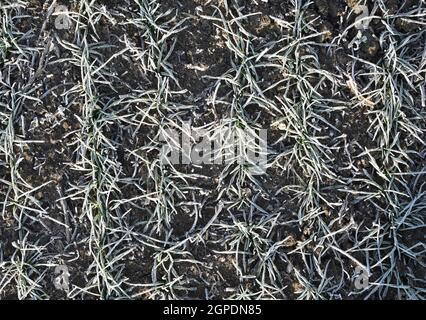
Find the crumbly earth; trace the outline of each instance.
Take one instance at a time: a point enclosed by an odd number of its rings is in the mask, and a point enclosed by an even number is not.
[[[426,295],[426,71],[426,2],[412,0],[348,1],[236,0],[141,0],[103,1],[0,0],[0,169],[0,299],[423,299]],[[229,164],[162,164],[160,150],[176,137],[161,137],[169,129],[181,129],[188,121],[194,128],[204,127],[212,130],[227,122],[234,130],[262,128],[268,131],[268,164],[264,174],[252,175],[245,165],[234,162]],[[65,5],[71,18],[70,29],[57,29],[56,6]],[[369,19],[364,29],[357,29],[358,6],[368,9]],[[58,287],[58,266],[65,266],[69,273],[68,286]]]

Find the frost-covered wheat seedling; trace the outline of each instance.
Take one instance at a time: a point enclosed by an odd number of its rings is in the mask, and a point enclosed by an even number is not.
[[[113,1],[97,0],[48,1],[2,0],[0,4],[0,299],[424,299],[426,266],[426,5],[424,1],[333,1],[301,0],[279,1],[217,0],[202,1],[136,0]]]

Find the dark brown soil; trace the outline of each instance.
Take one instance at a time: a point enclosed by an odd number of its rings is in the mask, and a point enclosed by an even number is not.
[[[37,102],[26,100],[21,106],[15,127],[15,135],[35,142],[25,147],[16,146],[14,151],[17,156],[26,159],[17,165],[17,170],[24,181],[34,186],[46,184],[33,195],[53,219],[64,222],[63,204],[72,212],[70,232],[45,216],[23,227],[16,225],[11,208],[7,206],[0,225],[1,258],[9,262],[14,251],[12,244],[24,233],[28,233],[28,241],[44,247],[46,257],[63,257],[70,269],[72,285],[82,287],[86,284],[89,261],[87,244],[82,242],[88,235],[90,227],[81,222],[81,203],[72,201],[58,201],[73,186],[83,184],[86,178],[82,173],[69,169],[77,160],[73,151],[78,141],[81,128],[75,117],[82,117],[82,98],[77,94],[63,95],[79,77],[79,69],[68,62],[56,64],[57,54],[64,58],[70,56],[57,44],[57,38],[72,41],[73,35],[67,31],[57,31],[50,22],[39,38],[33,36],[26,45],[35,47],[47,45],[43,39],[49,39],[56,50],[48,51],[43,62],[40,56],[31,69],[40,69],[31,85],[32,95],[42,98]],[[161,2],[162,7],[177,10],[179,19],[187,18],[186,29],[179,33],[174,52],[170,60],[179,82],[171,84],[175,90],[184,89],[188,92],[179,96],[175,103],[195,106],[182,117],[199,125],[221,120],[227,115],[227,110],[212,110],[205,101],[214,89],[216,81],[208,77],[220,76],[231,68],[231,56],[213,22],[202,19],[197,14],[211,15],[220,1],[194,0],[166,0]],[[184,294],[190,298],[205,299],[205,288],[218,283],[211,298],[228,298],[239,286],[255,291],[257,284],[248,278],[240,277],[235,268],[236,256],[216,253],[227,249],[222,244],[229,235],[219,224],[233,222],[229,212],[224,209],[209,231],[209,242],[186,245],[184,256],[200,262],[198,266],[187,262],[178,264],[177,271],[191,281],[187,286],[195,289]],[[295,276],[288,272],[288,264],[281,258],[296,248],[296,244],[313,238],[309,231],[312,226],[297,224],[298,200],[281,188],[294,182],[287,174],[275,168],[268,171],[269,176],[259,177],[262,190],[246,180],[247,191],[259,193],[255,203],[277,216],[275,230],[258,231],[271,241],[279,242],[291,235],[291,242],[276,255],[276,265],[285,287],[280,298],[297,298],[297,285]],[[218,204],[218,181],[223,165],[200,169],[187,165],[181,168],[184,173],[194,172],[204,177],[191,181],[191,188],[208,189],[197,194],[197,199],[182,199],[171,222],[173,228],[169,238],[176,241],[185,239],[191,229],[201,229],[215,214],[214,209]],[[258,47],[281,38],[284,34],[271,17],[284,18],[289,11],[289,1],[283,0],[256,1],[240,0],[244,14],[262,12],[243,22]],[[352,153],[359,154],[364,150],[374,148],[375,144],[369,133],[370,122],[361,108],[328,114],[327,119],[336,129],[328,128],[331,137],[325,143],[332,144],[333,136],[345,134],[348,141],[358,141]],[[323,44],[328,44],[354,21],[354,16],[348,18],[347,1],[315,0],[308,13],[317,26],[330,34],[320,39]],[[109,67],[116,72],[117,92],[113,92],[107,85],[99,88],[101,102],[116,99],[129,92],[130,88],[153,89],[153,79],[137,70],[136,63],[117,57]],[[332,222],[340,213],[330,207],[330,216],[324,219],[336,228],[353,216],[356,223],[372,227],[379,217],[388,218],[367,202],[352,203],[352,196],[345,193],[333,182],[324,181],[323,186],[328,199],[346,199],[349,207],[340,222]],[[146,135],[134,138],[114,123],[105,133],[117,147],[116,157],[122,167],[123,176],[130,176],[134,169],[133,158],[128,152],[146,144],[155,133],[149,128],[142,129]],[[134,247],[132,258],[121,262],[124,276],[128,278],[128,282],[150,283],[155,251],[130,237],[127,247]],[[349,68],[352,51],[343,44],[337,47],[316,47],[316,53],[323,69],[336,74]],[[119,41],[125,34],[133,41],[140,41],[132,27],[112,26],[99,22],[100,41],[116,45],[114,52],[118,52],[123,44]],[[373,24],[366,33],[367,41],[362,44],[358,53],[360,58],[374,62],[379,61],[383,55],[379,42],[381,26]],[[46,16],[45,1],[31,0],[26,12],[32,17],[22,19],[19,26],[23,33],[31,29],[40,30]],[[148,219],[150,209],[141,199],[140,210],[132,210],[123,221],[132,227],[134,232],[143,231],[144,226],[137,223]],[[351,265],[351,260],[335,261],[332,251],[322,256],[321,266],[329,264],[327,278],[340,279],[342,271],[340,263]],[[334,173],[344,179],[353,179],[351,171],[346,169],[349,160],[346,153],[341,149],[335,153]],[[246,112],[253,119],[260,115],[263,128],[270,128],[277,117],[263,110],[253,107]],[[293,141],[280,141],[280,132],[270,129],[268,139],[276,152],[284,152]],[[266,67],[258,70],[260,87],[266,88],[280,76]],[[353,94],[349,90],[336,93],[330,90],[322,92],[324,99],[350,100]],[[233,217],[243,223],[264,223],[262,213],[254,213],[249,222],[241,211],[236,210]],[[423,240],[425,230],[406,233],[407,246]],[[338,239],[341,246],[353,247],[357,239],[353,231]],[[408,9],[414,1],[388,1],[388,9],[393,12],[405,5]],[[136,187],[122,183],[119,187],[128,198],[140,194]],[[49,299],[65,298],[64,293],[57,290],[50,284],[45,284]],[[301,256],[289,255],[292,266],[303,273],[304,262]],[[245,268],[245,275],[252,275],[261,263],[254,258]],[[360,170],[372,171],[367,159],[358,157],[355,166]],[[11,170],[0,158],[0,178],[7,181]],[[202,203],[197,216],[184,203],[189,201]],[[13,72],[14,80],[19,87],[20,80],[29,77],[29,70],[21,73]],[[16,298],[16,290],[11,288],[2,292],[1,299]],[[117,10],[121,1],[102,1],[109,10]],[[147,179],[146,169],[142,166],[137,170],[142,183]],[[268,92],[268,98],[275,99],[282,93],[277,88]],[[340,293],[340,298],[349,299],[350,286]],[[106,49],[102,49],[105,61],[114,53]],[[419,159],[416,168],[425,168],[425,159]],[[417,277],[425,279],[425,270],[418,269]],[[0,195],[5,194],[7,187],[0,183]],[[312,241],[312,254],[321,249]],[[407,268],[417,268],[401,263],[401,273]],[[232,201],[231,196],[223,196],[221,201]],[[408,26],[401,24],[401,32],[407,31]],[[389,297],[394,297],[395,290],[389,289]],[[356,34],[348,33],[348,39],[352,39]],[[369,8],[373,7],[373,1],[367,1]],[[296,168],[302,175],[302,169]]]

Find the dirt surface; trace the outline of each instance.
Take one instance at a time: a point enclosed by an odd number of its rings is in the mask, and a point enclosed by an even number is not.
[[[96,21],[96,34],[88,34],[94,67],[108,62],[104,74],[95,76],[96,98],[100,107],[91,114],[92,124],[85,123],[87,99],[75,86],[86,81],[69,45],[81,41],[73,30],[56,30],[51,17],[47,20],[47,10],[52,1],[30,0],[15,23],[20,33],[30,35],[21,44],[36,51],[30,65],[23,69],[13,69],[7,82],[27,95],[18,97],[14,118],[13,160],[0,156],[0,197],[4,198],[0,222],[0,263],[5,263],[1,272],[11,283],[0,282],[0,298],[5,299],[28,298],[132,298],[234,299],[252,293],[250,297],[287,299],[304,298],[407,298],[406,294],[392,287],[358,292],[353,285],[354,259],[366,263],[365,252],[374,244],[373,237],[363,241],[364,234],[386,232],[376,229],[391,220],[392,202],[384,194],[390,183],[378,174],[370,155],[364,152],[378,147],[374,118],[381,105],[370,106],[357,103],[354,88],[346,84],[356,57],[357,83],[367,86],[370,80],[366,75],[369,63],[380,64],[386,52],[381,39],[385,28],[380,19],[374,20],[363,33],[364,40],[356,51],[348,45],[358,32],[351,27],[357,15],[350,11],[354,1],[334,1],[316,0],[303,11],[307,24],[323,33],[312,39],[314,45],[298,47],[295,56],[301,56],[324,72],[311,74],[306,80],[294,80],[271,64],[281,63],[272,56],[256,67],[256,83],[263,92],[279,81],[283,83],[265,91],[265,99],[278,106],[291,87],[311,84],[322,98],[308,107],[322,115],[313,119],[306,132],[331,148],[324,153],[324,165],[331,172],[322,176],[318,188],[317,213],[322,219],[302,219],[304,201],[299,195],[310,190],[308,185],[295,186],[302,176],[308,184],[310,171],[294,161],[290,153],[296,142],[292,136],[285,136],[275,123],[283,116],[254,102],[243,106],[244,119],[268,129],[268,141],[272,154],[283,154],[267,170],[267,174],[242,181],[236,192],[223,192],[223,187],[235,185],[239,177],[221,177],[226,165],[203,166],[179,165],[177,170],[191,177],[177,189],[167,186],[175,211],[169,220],[147,229],[158,209],[156,201],[138,197],[155,192],[157,186],[150,175],[151,166],[158,157],[158,149],[143,149],[157,138],[157,124],[177,117],[196,126],[211,124],[234,116],[232,85],[217,79],[225,74],[234,79],[235,55],[227,48],[223,24],[202,17],[219,16],[218,9],[230,20],[235,12],[226,13],[225,1],[204,0],[158,1],[161,12],[169,11],[185,28],[169,39],[166,48],[173,48],[167,62],[176,79],[170,79],[170,109],[150,112],[147,121],[138,111],[149,106],[144,102],[130,103],[124,108],[113,102],[123,101],[133,93],[157,91],[159,74],[143,72],[137,53],[114,54],[126,49],[126,41],[142,48],[150,47],[136,26],[126,23],[132,14],[135,18],[140,10],[136,4],[122,6],[120,1],[95,1],[104,11]],[[250,16],[240,22],[257,53],[275,43],[274,51],[291,34],[276,21],[289,19],[294,9],[291,1],[279,0],[237,1],[242,15]],[[424,255],[413,259],[401,256],[388,280],[375,265],[369,280],[394,283],[396,273],[402,276],[401,283],[423,288],[426,275]],[[93,175],[78,149],[90,134],[109,142],[111,149],[100,151],[106,159],[114,159],[116,167],[105,161]],[[408,172],[420,172],[426,167],[424,144],[410,140],[410,132],[402,129],[398,136],[400,149],[411,151]],[[416,228],[405,227],[397,237],[404,247],[420,253],[425,244],[424,209],[419,209]],[[5,276],[7,270],[13,270],[14,261],[26,261],[27,276],[39,285],[27,295],[17,289],[17,276]],[[421,36],[406,49],[425,46],[425,27],[398,17],[394,28],[406,37],[416,32]],[[405,179],[401,192],[425,202],[424,174]],[[107,204],[109,208],[98,207],[100,212],[115,211],[111,217],[101,214],[97,219],[107,220],[105,230],[97,229],[84,203],[89,198]],[[71,295],[54,287],[54,266],[65,264],[70,272]],[[84,186],[101,185],[113,170],[119,170],[116,190],[80,192]],[[404,115],[411,119],[419,119],[420,137],[425,138],[424,112],[418,99]],[[414,1],[385,1],[389,15],[407,11],[419,5]],[[22,190],[31,190],[22,206],[11,205],[22,197],[12,197],[11,176],[18,176]],[[99,281],[96,257],[110,262],[106,269],[111,276]],[[389,173],[396,167],[378,151],[373,154]],[[6,63],[19,55],[12,50],[0,64],[4,76]],[[344,85],[336,90],[334,82],[322,76],[326,71]],[[168,168],[166,181],[180,181],[180,176]],[[304,98],[296,91],[287,97],[296,104]],[[106,279],[119,284],[120,289],[109,291]],[[77,13],[81,8],[74,2],[63,4]],[[145,121],[135,136],[129,128]],[[385,256],[391,250],[385,246],[374,254]],[[310,297],[303,279],[308,279],[314,293]],[[243,225],[252,233],[240,235],[236,230]],[[264,286],[259,283],[271,284],[271,293],[262,294]],[[16,248],[31,247],[27,258]],[[371,201],[362,195],[378,188]],[[1,96],[0,104],[11,104],[8,96]],[[213,94],[224,103],[211,104]],[[374,1],[366,1],[368,8],[373,11]],[[376,14],[383,17],[385,13],[378,7]],[[197,236],[207,224],[209,231]],[[149,291],[154,282],[158,291]],[[333,234],[333,241],[328,242],[328,233]],[[106,193],[111,199],[101,201]]]

